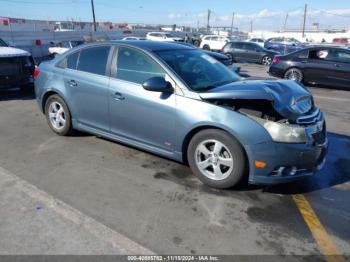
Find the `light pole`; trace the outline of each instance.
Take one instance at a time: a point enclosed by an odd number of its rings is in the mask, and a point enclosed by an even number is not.
[[[93,17],[93,29],[96,33],[96,24],[95,13],[94,6],[94,2],[95,1],[91,0],[91,4]]]

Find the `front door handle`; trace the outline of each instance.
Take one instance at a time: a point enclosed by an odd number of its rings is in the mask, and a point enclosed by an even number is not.
[[[123,100],[126,98],[119,92],[115,92],[113,95],[114,99],[119,100]]]
[[[77,82],[75,80],[72,80],[68,81],[68,84],[72,87],[76,87],[77,86]]]

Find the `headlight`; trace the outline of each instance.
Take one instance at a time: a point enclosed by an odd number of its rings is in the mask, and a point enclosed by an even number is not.
[[[272,138],[274,142],[291,143],[305,143],[306,141],[305,129],[301,127],[295,125],[291,125],[280,123],[278,123],[271,121],[259,118],[254,116],[248,115],[251,118],[263,126],[268,132]]]

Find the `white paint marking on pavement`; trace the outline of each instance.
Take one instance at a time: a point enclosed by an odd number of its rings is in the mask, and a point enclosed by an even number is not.
[[[323,99],[331,100],[340,101],[345,102],[343,101],[347,102],[350,102],[350,99],[345,98],[329,97],[318,95],[312,95],[316,98]]]
[[[0,183],[12,183],[19,191],[24,193],[35,200],[44,204],[58,214],[68,220],[78,225],[101,240],[108,242],[124,254],[134,254],[153,255],[154,253],[150,250],[140,245],[126,237],[90,217],[87,216],[69,205],[39,189],[33,185],[21,179],[14,174],[1,167],[0,168]]]

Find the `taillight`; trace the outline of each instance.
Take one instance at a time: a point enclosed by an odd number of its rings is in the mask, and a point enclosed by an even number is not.
[[[273,60],[273,63],[278,63],[282,61],[283,60],[277,57],[276,56]]]
[[[38,77],[40,73],[40,71],[38,67],[36,66],[35,66],[33,75],[34,79]]]

